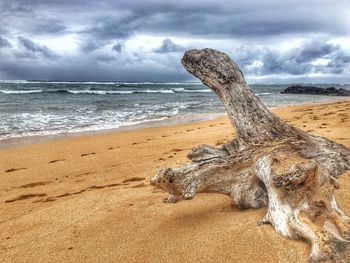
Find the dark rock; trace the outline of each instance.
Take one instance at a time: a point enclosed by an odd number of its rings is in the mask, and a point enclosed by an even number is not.
[[[338,89],[334,87],[322,88],[321,87],[309,86],[294,85],[288,87],[283,91],[280,93],[289,94],[306,94],[319,95],[338,96],[350,96],[350,90],[348,90],[341,88]]]

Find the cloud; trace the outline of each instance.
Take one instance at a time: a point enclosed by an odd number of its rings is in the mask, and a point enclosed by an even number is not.
[[[246,73],[260,76],[265,75],[279,74],[302,75],[315,73],[334,74],[341,74],[347,66],[350,66],[350,55],[345,52],[340,45],[331,44],[326,41],[317,41],[316,40],[303,42],[299,47],[289,49],[282,51],[276,48],[264,47],[257,47],[244,45],[237,49],[234,53],[239,54],[237,57],[237,61]],[[320,61],[329,61],[326,63],[317,63]]]
[[[345,68],[349,66],[350,64],[350,51],[348,51],[340,50],[330,55],[330,61],[328,62],[326,66],[330,73],[336,74],[340,74],[344,72]]]
[[[12,46],[7,39],[4,38],[0,36],[0,48],[7,48]]]
[[[57,55],[52,51],[50,49],[43,45],[38,44],[27,38],[21,36],[16,40],[18,40],[18,44],[20,48],[31,53],[40,54],[44,57],[50,59],[54,59],[58,58],[58,55]]]
[[[94,51],[105,46],[107,43],[105,42],[92,39],[87,39],[85,40],[84,40],[82,45],[80,47],[81,51],[83,51],[85,53],[89,53]]]
[[[28,32],[31,32],[37,35],[46,34],[63,34],[66,32],[67,28],[64,24],[63,26],[63,22],[58,20],[52,19],[48,19],[41,21],[39,19],[36,23],[32,23],[32,24],[29,29]]]
[[[118,53],[121,53],[124,48],[124,43],[118,42],[117,43],[113,45],[112,50]]]
[[[245,38],[259,38],[285,34],[289,35],[293,34],[324,33],[337,35],[342,34],[347,34],[348,30],[346,18],[341,15],[346,15],[343,8],[348,8],[349,4],[339,1],[336,5],[324,0],[319,1],[311,0],[307,2],[298,0],[292,2],[280,1],[278,5],[273,0],[258,1],[245,1],[237,2],[233,5],[228,5],[226,1],[190,1],[192,2],[170,0],[168,1],[148,1],[144,3],[137,1],[111,1],[109,8],[117,13],[109,16],[108,12],[103,14],[98,13],[90,18],[93,22],[82,32],[93,35],[99,39],[128,38],[140,33],[158,35],[182,35],[198,37]]]
[[[146,2],[123,0],[100,1],[92,0],[56,1],[35,0],[30,2],[23,0],[12,0],[12,1],[0,3],[1,16],[4,22],[3,26],[10,29],[17,29],[35,34],[62,34],[72,32],[93,36],[99,40],[105,39],[109,40],[114,38],[125,39],[140,33],[147,34],[201,36],[227,38],[233,37],[237,38],[256,38],[272,36],[280,34],[289,34],[322,33],[338,35],[343,34],[348,34],[348,22],[346,16],[346,11],[350,6],[346,1],[310,0],[306,2],[301,0],[277,2],[273,0],[256,1],[250,0],[237,2],[229,5],[226,0],[208,1],[179,1],[175,0],[161,1],[150,0]]]
[[[301,63],[299,62],[304,62],[311,61],[315,59],[324,57],[339,50],[341,45],[337,45],[329,43],[314,40],[305,44],[296,55],[295,58],[296,62]]]
[[[282,74],[292,77],[307,76],[317,73],[348,78],[350,73],[349,67],[349,44],[350,34],[348,28],[350,22],[347,13],[350,8],[350,2],[341,0],[297,0],[293,1],[281,0],[246,0],[228,4],[226,0],[150,0],[146,1],[132,0],[72,0],[68,1],[56,0],[13,0],[0,2],[0,15],[1,19],[0,32],[0,76],[19,79],[24,77],[28,78],[83,79],[101,78],[134,81],[161,80],[165,81],[191,79],[190,75],[183,70],[180,63],[181,55],[185,48],[200,48],[209,47],[219,49],[229,53],[249,76],[266,76]],[[10,44],[17,40],[18,45]]]
[[[159,48],[155,49],[155,52],[158,53],[168,53],[175,52],[184,51],[184,48],[180,45],[175,44],[171,39],[167,38],[163,40],[162,44]]]

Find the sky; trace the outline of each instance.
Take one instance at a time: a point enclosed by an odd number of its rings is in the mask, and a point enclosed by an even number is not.
[[[350,0],[243,0],[239,1],[175,0],[0,0],[0,79],[55,80],[72,80],[172,82],[191,81],[196,80],[184,70],[180,62],[183,53],[189,49],[213,48],[227,53],[241,68],[248,82],[253,83],[290,83],[294,82],[317,83],[350,83]]]

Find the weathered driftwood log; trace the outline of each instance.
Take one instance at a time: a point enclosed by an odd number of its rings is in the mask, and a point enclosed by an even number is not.
[[[236,64],[224,53],[211,49],[202,50],[189,50],[183,55],[182,64],[187,70],[215,92],[223,103],[236,132],[237,137],[220,148],[204,145],[194,148],[188,156],[192,163],[176,169],[167,168],[161,171],[151,180],[151,184],[170,193],[167,202],[174,202],[179,199],[192,199],[196,192],[215,192],[229,195],[240,209],[268,206],[267,215],[258,223],[270,223],[279,234],[292,239],[302,238],[310,242],[311,246],[310,262],[350,262],[349,242],[350,238],[350,218],[338,207],[332,190],[338,186],[337,177],[350,168],[350,149],[324,138],[311,135],[287,124],[267,109],[246,84],[242,73]]]

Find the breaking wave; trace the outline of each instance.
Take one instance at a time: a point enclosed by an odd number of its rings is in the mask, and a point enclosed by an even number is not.
[[[22,94],[43,93],[57,93],[80,94],[103,95],[123,94],[127,94],[150,93],[160,93],[164,94],[187,93],[206,93],[212,91],[209,89],[195,89],[189,90],[191,89],[178,88],[180,89],[161,89],[129,90],[108,90],[86,89],[77,90],[71,89],[66,89],[44,90],[40,89],[30,90],[0,90],[0,93],[7,94]]]

